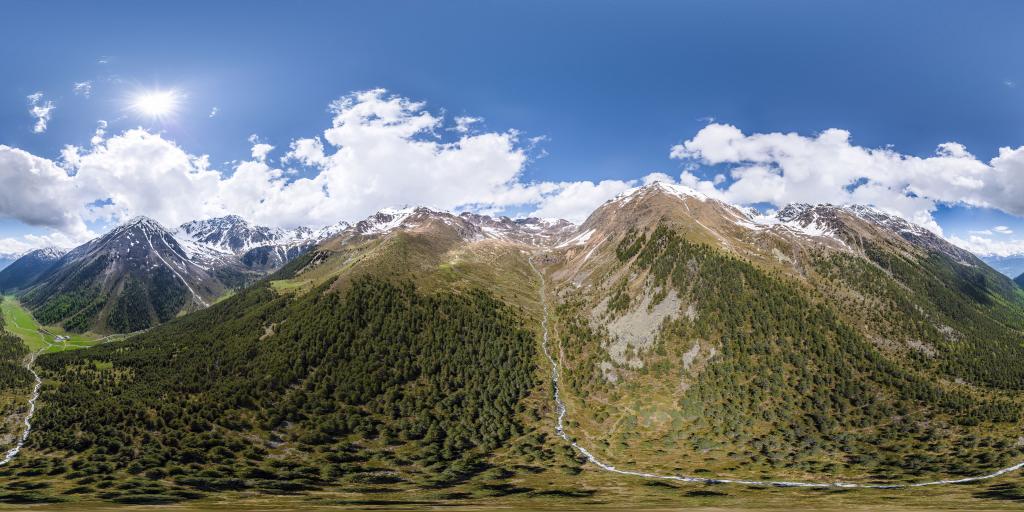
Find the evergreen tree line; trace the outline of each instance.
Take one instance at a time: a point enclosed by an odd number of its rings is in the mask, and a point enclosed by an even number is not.
[[[813,300],[810,292],[791,279],[765,271],[707,245],[690,242],[663,225],[649,233],[628,233],[616,250],[620,262],[634,266],[664,298],[664,289],[674,288],[685,304],[695,305],[696,319],[681,318],[666,322],[640,370],[619,365],[620,384],[609,383],[598,366],[612,362],[601,348],[608,334],[588,323],[583,297],[568,300],[558,308],[559,326],[566,360],[564,384],[573,396],[611,395],[613,410],[629,410],[631,395],[647,392],[678,393],[677,383],[683,373],[682,354],[697,341],[717,347],[717,354],[678,399],[678,416],[662,441],[677,448],[750,465],[832,472],[839,466],[868,472],[881,478],[898,473],[933,472],[968,473],[1001,465],[1017,454],[1015,425],[1020,419],[1020,400],[996,392],[983,395],[944,385],[932,372],[919,370],[884,356],[824,301]],[[996,363],[986,356],[980,359],[998,367],[984,371],[965,362],[945,368],[966,377],[984,377],[986,382],[1013,385],[1021,367],[1019,358]],[[974,339],[973,348],[1004,355],[1015,353],[1001,342],[1006,337],[994,340]],[[616,286],[611,299],[636,307],[640,299],[624,297],[625,287]],[[598,412],[598,422],[608,413]]]
[[[46,380],[29,447],[34,453],[59,455],[72,466],[68,477],[90,481],[90,474],[129,474],[209,490],[228,488],[300,489],[336,483],[361,472],[367,459],[402,453],[409,471],[435,483],[454,481],[478,459],[525,430],[515,418],[522,409],[521,400],[535,384],[535,335],[526,328],[519,313],[485,292],[423,294],[408,282],[394,283],[369,277],[355,279],[344,293],[322,287],[298,297],[278,296],[263,282],[211,308],[181,318],[130,339],[85,350],[40,356],[38,363]]]
[[[34,380],[31,373],[24,366],[24,358],[28,355],[29,349],[18,336],[6,331],[5,319],[0,314],[0,392],[11,390],[18,390],[28,387]]]

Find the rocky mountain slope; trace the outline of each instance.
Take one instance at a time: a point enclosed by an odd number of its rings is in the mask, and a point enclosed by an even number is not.
[[[66,251],[54,248],[45,248],[31,251],[19,257],[0,271],[0,292],[8,293],[23,289],[37,282],[49,274]]]
[[[385,209],[354,225],[342,221],[315,231],[302,227],[292,230],[273,229],[250,224],[240,217],[233,216],[188,222],[171,232],[150,219],[137,218],[103,236],[65,254],[53,249],[34,251],[24,256],[0,273],[0,290],[25,293],[26,302],[45,324],[57,324],[74,331],[131,332],[164,322],[181,313],[205,307],[229,290],[244,287],[333,237],[343,240],[375,238],[399,230],[412,229],[435,218],[463,230],[461,235],[474,239],[514,240],[526,243],[545,243],[559,240],[575,227],[569,222],[534,219],[510,219],[468,214],[458,216],[422,208]]]
[[[43,324],[61,324],[70,330],[81,331],[85,330],[127,332],[142,330],[175,317],[180,313],[206,307],[226,290],[212,269],[193,261],[168,230],[147,217],[137,217],[106,234],[64,254],[48,274],[26,291],[23,300]]]
[[[726,477],[749,477],[763,472],[788,475],[827,474],[840,479],[874,481],[937,474],[967,475],[1006,462],[1020,450],[1001,452],[995,465],[980,463],[988,450],[967,448],[969,439],[985,438],[983,445],[1015,446],[1024,380],[1020,336],[1024,321],[1024,296],[1010,281],[971,255],[923,229],[872,208],[794,205],[769,218],[729,206],[685,188],[661,184],[636,190],[601,207],[581,227],[582,237],[556,255],[549,269],[554,282],[561,283],[556,328],[561,334],[565,384],[577,435],[604,460],[643,462],[641,469],[670,473],[680,460],[701,460],[696,468]]]
[[[857,206],[795,205],[771,216],[736,207],[676,185],[654,184],[627,192],[597,209],[582,225],[459,215],[422,208],[384,210],[347,228],[237,295],[120,343],[39,358],[45,380],[37,427],[14,471],[36,469],[47,486],[124,502],[157,495],[171,501],[223,493],[291,493],[452,503],[497,496],[590,496],[619,491],[629,478],[590,463],[553,431],[559,412],[553,404],[550,362],[540,348],[545,327],[558,372],[567,438],[613,467],[643,473],[783,481],[886,483],[919,482],[991,472],[1024,458],[1019,438],[1024,408],[1024,291],[971,255],[919,227],[875,209]],[[111,490],[102,477],[124,483]]]
[[[240,262],[245,268],[263,273],[276,269],[328,238],[349,227],[348,223],[343,222],[314,231],[305,227],[288,230],[251,225],[239,216],[231,215],[224,217],[193,221],[181,225],[175,234],[180,244],[192,250],[196,257],[216,266],[228,266]]]

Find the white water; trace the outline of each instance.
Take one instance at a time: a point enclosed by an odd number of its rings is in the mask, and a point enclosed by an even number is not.
[[[0,459],[0,466],[8,464],[15,458],[22,448],[30,433],[31,429],[31,421],[34,414],[41,385],[41,379],[33,368],[34,361],[37,355],[46,349],[45,347],[27,357],[25,366],[33,375],[35,380],[33,389],[28,402],[29,408],[23,421],[24,429],[15,446],[8,450],[2,459]]]
[[[966,483],[991,479],[1024,468],[1024,461],[988,474],[957,479],[885,484],[864,484],[838,481],[830,482],[766,481],[659,474],[620,469],[598,459],[588,450],[571,439],[564,429],[564,425],[567,409],[561,398],[559,383],[559,365],[549,349],[548,306],[546,299],[546,282],[543,275],[530,258],[529,264],[540,280],[540,297],[543,309],[542,329],[543,331],[542,346],[544,353],[551,365],[551,379],[553,386],[553,396],[557,417],[555,433],[567,442],[590,462],[605,471],[622,475],[649,479],[711,484],[735,484],[753,486],[830,488],[851,488],[894,489]]]

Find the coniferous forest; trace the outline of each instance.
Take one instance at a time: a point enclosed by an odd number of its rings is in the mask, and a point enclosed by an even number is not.
[[[129,479],[144,488],[186,496],[205,491],[253,488],[279,491],[316,488],[328,482],[359,481],[369,460],[388,460],[411,469],[408,473],[426,485],[446,485],[471,475],[477,459],[524,430],[515,418],[522,398],[536,385],[534,333],[525,329],[520,315],[484,292],[422,294],[409,282],[357,279],[344,294],[318,290],[295,299],[276,296],[266,284],[255,286],[214,309],[200,312],[122,343],[41,357],[38,363],[46,381],[30,449],[55,458],[42,458],[48,472],[60,472],[80,483],[78,493],[98,493],[110,499],[133,494],[134,488],[109,489],[109,481]]]

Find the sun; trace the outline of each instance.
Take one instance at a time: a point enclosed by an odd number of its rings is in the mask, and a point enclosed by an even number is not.
[[[180,96],[175,90],[168,90],[164,91],[151,91],[139,94],[133,100],[131,105],[132,109],[141,114],[149,117],[158,118],[166,117],[174,113],[180,102]]]

